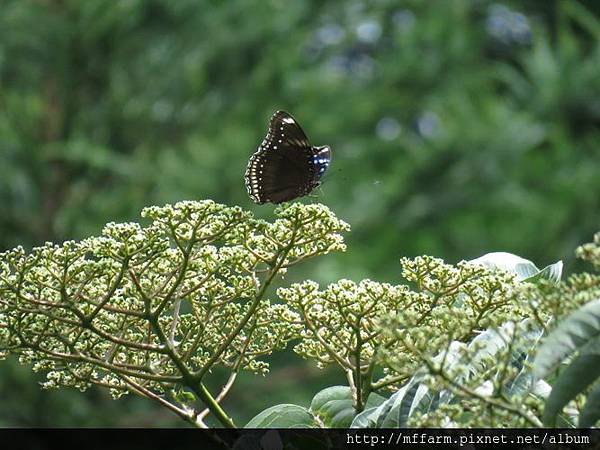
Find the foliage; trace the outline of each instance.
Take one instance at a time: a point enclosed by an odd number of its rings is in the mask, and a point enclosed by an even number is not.
[[[512,254],[504,252],[493,252],[482,256],[471,261],[471,262],[483,265],[492,269],[500,269],[515,273],[518,280],[533,282],[537,280],[545,279],[556,282],[560,281],[562,273],[563,265],[562,260],[541,269],[537,268],[532,262]]]
[[[351,405],[354,410],[343,413],[355,427],[405,427],[410,425],[453,426],[541,426],[539,415],[548,384],[534,377],[530,369],[530,361],[550,315],[537,309],[536,320],[523,320],[531,311],[529,294],[541,282],[555,283],[560,276],[561,262],[539,271],[530,261],[504,253],[495,253],[453,266],[433,257],[403,258],[403,276],[411,285],[392,285],[364,280],[359,284],[344,279],[320,291],[316,283],[310,281],[278,289],[278,295],[297,311],[305,325],[295,352],[321,366],[336,364],[346,373],[349,387],[336,389],[338,406]],[[277,407],[268,409],[269,420],[273,421],[278,413],[286,414]],[[249,423],[254,426],[266,424],[264,416],[259,415]],[[397,392],[383,400],[376,392],[383,393],[386,388]],[[369,406],[374,394],[381,400]],[[345,422],[339,419],[334,424],[345,427]]]
[[[581,274],[570,279],[570,283],[555,293],[555,300],[568,304],[585,304],[561,320],[541,346],[535,360],[535,370],[538,376],[548,376],[564,365],[553,383],[551,393],[545,406],[544,415],[544,425],[555,426],[563,408],[572,402],[579,404],[585,400],[585,394],[589,393],[581,412],[578,425],[582,427],[594,426],[600,418],[600,400],[598,396],[600,372],[600,276],[596,274]],[[578,247],[577,254],[582,258],[592,263],[596,269],[600,267],[600,232],[594,236],[594,242]]]
[[[513,276],[505,273],[493,274],[478,266],[463,264],[453,268],[437,258],[419,257],[413,260],[403,259],[403,276],[418,287],[413,291],[407,285],[395,286],[365,280],[357,284],[344,279],[320,291],[315,283],[307,282],[278,290],[279,296],[298,311],[303,321],[302,342],[294,348],[302,357],[314,359],[321,365],[336,362],[347,375],[351,387],[357,391],[355,408],[360,412],[363,408],[363,402],[373,390],[408,379],[420,364],[420,351],[427,349],[436,353],[453,339],[466,339],[476,329],[494,322],[494,316],[503,316],[513,284]],[[371,380],[376,366],[382,356],[381,352],[400,355],[402,360],[397,361],[397,367],[378,380]],[[401,311],[401,315],[387,319],[399,322],[394,325],[401,334],[381,332],[382,317],[394,311]]]
[[[412,425],[442,427],[471,426],[476,427],[505,426],[539,426],[540,422],[531,410],[532,402],[544,388],[544,381],[534,382],[533,376],[526,365],[531,353],[541,334],[540,330],[526,320],[517,324],[509,322],[497,329],[490,329],[480,334],[467,344],[456,341],[450,343],[443,353],[425,361],[426,369],[419,371],[384,403],[380,407],[367,410],[355,417],[353,427],[407,427]]]
[[[263,136],[267,119],[275,109],[287,109],[297,117],[314,143],[332,145],[334,161],[319,198],[354,226],[347,252],[335,258],[324,258],[290,272],[286,282],[314,279],[324,286],[342,278],[378,280],[398,284],[398,257],[431,254],[453,263],[499,249],[528,257],[544,265],[561,257],[569,274],[575,270],[572,250],[598,228],[600,179],[597,175],[600,80],[600,3],[583,1],[523,2],[512,0],[455,0],[435,5],[415,0],[292,2],[233,0],[228,2],[141,0],[3,0],[0,15],[0,252],[21,245],[28,251],[46,241],[59,242],[96,235],[106,221],[135,221],[142,206],[202,198],[250,207],[242,177],[247,159]],[[4,399],[0,422],[11,426],[163,424],[159,409],[124,397],[115,408],[99,389],[82,395],[61,390],[48,394],[20,387],[38,382],[14,366],[0,366],[0,393]],[[237,379],[250,388],[230,392],[231,415],[243,424],[273,397],[304,404],[328,383],[335,384],[333,369],[322,373],[288,353],[275,355],[274,367],[285,367],[277,377]],[[552,286],[533,298],[559,319],[582,305],[589,294],[576,295],[576,285],[566,289],[564,303]],[[270,217],[273,209],[265,205],[252,211],[259,217]],[[31,405],[44,405],[48,413],[42,418]],[[44,403],[55,397],[56,407]],[[269,395],[248,395],[256,390]]]
[[[135,223],[108,224],[100,237],[56,245],[49,243],[27,254],[20,247],[1,255],[0,290],[0,348],[5,352],[19,354],[21,362],[33,364],[33,370],[48,372],[45,387],[71,386],[83,390],[94,384],[110,389],[114,396],[133,392],[159,402],[189,422],[202,427],[202,418],[210,411],[226,426],[234,425],[218,403],[230,388],[239,370],[267,373],[269,367],[262,357],[285,346],[288,340],[297,335],[297,315],[285,305],[271,303],[265,295],[274,278],[305,259],[345,248],[340,233],[349,229],[322,205],[291,205],[278,210],[279,219],[272,223],[258,221],[238,208],[228,208],[210,201],[189,202],[146,208],[141,215],[152,220],[144,229]],[[231,372],[230,378],[217,398],[206,389],[206,377],[216,366],[224,366]],[[199,398],[208,410],[201,412],[193,407]]]
[[[600,276],[580,273],[561,283],[561,261],[539,270],[531,261],[501,251],[453,265],[429,256],[402,259],[402,274],[407,284],[395,285],[366,280],[357,283],[343,279],[322,290],[311,280],[277,289],[281,303],[269,301],[268,290],[275,278],[302,261],[346,248],[341,234],[350,228],[323,205],[286,204],[276,209],[277,219],[272,223],[254,219],[250,213],[208,200],[145,208],[141,215],[151,222],[143,227],[135,223],[107,224],[101,236],[57,245],[50,243],[26,253],[20,246],[0,255],[0,348],[4,356],[12,354],[46,374],[45,388],[74,387],[83,391],[93,385],[108,389],[115,398],[130,393],[153,400],[192,425],[203,427],[210,412],[222,426],[236,426],[221,404],[241,371],[268,374],[267,357],[296,339],[295,352],[322,368],[335,364],[346,376],[348,386],[333,386],[316,393],[309,408],[293,404],[277,404],[256,415],[246,427],[393,427],[426,426],[503,427],[592,425],[598,417],[595,386],[584,409],[568,404],[576,397],[585,395],[598,376],[599,302],[590,300],[599,293]],[[579,247],[577,254],[598,266],[600,232],[593,243]],[[218,393],[207,387],[212,373],[221,367],[230,375]],[[579,353],[556,378],[546,378],[564,359]],[[548,331],[552,331],[538,351],[538,343]]]
[[[0,196],[4,205],[0,242],[5,249],[20,244],[30,247],[44,241],[81,238],[95,233],[106,220],[133,220],[143,205],[178,201],[184,198],[210,198],[229,204],[248,202],[242,178],[247,159],[264,134],[266,121],[275,109],[288,109],[299,119],[315,144],[331,144],[334,154],[333,172],[323,189],[323,199],[356,227],[351,253],[337,261],[322,262],[340,278],[345,266],[358,267],[348,275],[389,280],[396,275],[392,262],[400,255],[435,254],[452,261],[500,248],[544,262],[569,253],[578,241],[596,230],[598,182],[594,169],[600,87],[596,72],[599,62],[597,6],[570,1],[496,4],[490,0],[443,2],[434,9],[419,1],[351,2],[305,2],[292,6],[258,0],[223,2],[138,0],[126,2],[6,0],[0,13]],[[537,245],[531,237],[552,245]]]
[[[346,428],[350,426],[356,414],[353,404],[353,397],[351,389],[346,386],[333,386],[325,389],[316,394],[312,400],[309,408],[291,404],[281,404],[268,408],[260,413],[245,425],[249,428],[270,428],[323,427]],[[385,398],[375,393],[371,393],[366,403],[367,408],[372,409],[384,402]]]

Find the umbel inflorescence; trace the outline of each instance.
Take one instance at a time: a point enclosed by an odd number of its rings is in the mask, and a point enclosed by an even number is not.
[[[271,223],[253,219],[249,213],[209,201],[184,201],[171,206],[145,208],[142,215],[151,222],[143,227],[136,223],[108,223],[101,236],[57,245],[50,243],[26,253],[22,247],[0,254],[0,347],[4,354],[17,354],[22,362],[31,363],[35,369],[47,372],[46,387],[71,386],[84,390],[94,384],[109,388],[114,396],[134,392],[159,401],[190,422],[200,425],[203,415],[192,408],[190,402],[199,399],[225,425],[233,424],[218,404],[240,369],[264,374],[269,368],[263,357],[285,346],[288,340],[296,336],[299,325],[297,313],[284,304],[273,304],[267,296],[267,288],[276,277],[304,259],[345,249],[341,233],[350,228],[322,205],[290,205],[276,209],[277,220]],[[205,377],[217,366],[228,368],[233,375],[217,396],[210,394],[204,384]]]

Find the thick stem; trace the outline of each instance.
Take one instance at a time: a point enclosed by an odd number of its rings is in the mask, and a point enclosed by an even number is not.
[[[131,277],[138,291],[144,300],[147,317],[147,320],[160,341],[165,347],[166,353],[181,373],[183,380],[183,384],[191,389],[197,396],[208,408],[222,425],[227,428],[235,428],[234,422],[224,411],[208,391],[205,386],[200,383],[200,379],[197,376],[193,375],[184,362],[176,352],[171,342],[159,324],[157,313],[150,313],[151,305],[150,299],[144,293],[134,273],[130,271]]]
[[[193,377],[188,379],[186,383],[188,386],[207,407],[210,411],[217,419],[219,422],[227,428],[237,428],[231,417],[229,417],[219,404],[206,388],[203,383],[196,383]]]
[[[363,393],[363,379],[361,371],[361,352],[362,342],[360,332],[360,327],[357,331],[356,345],[354,353],[355,361],[355,374],[356,396],[354,402],[355,403],[354,407],[356,412],[358,413],[362,412],[364,408]]]

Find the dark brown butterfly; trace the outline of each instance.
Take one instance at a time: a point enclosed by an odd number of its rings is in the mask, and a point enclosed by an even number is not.
[[[331,159],[331,152],[330,147],[326,146],[315,147],[311,146],[304,132],[294,118],[285,111],[277,111],[270,120],[268,132],[258,150],[250,157],[245,175],[245,183],[250,198],[257,203],[279,203],[291,200],[308,194],[316,187],[320,185],[320,179],[329,166]]]

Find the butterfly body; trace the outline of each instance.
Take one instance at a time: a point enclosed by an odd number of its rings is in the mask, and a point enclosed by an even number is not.
[[[321,178],[329,166],[331,159],[331,149],[327,146],[311,146],[305,134],[292,116],[283,111],[277,111],[270,120],[268,133],[256,152],[250,157],[245,175],[245,183],[250,198],[257,203],[282,203],[308,194],[315,188],[320,185]]]

